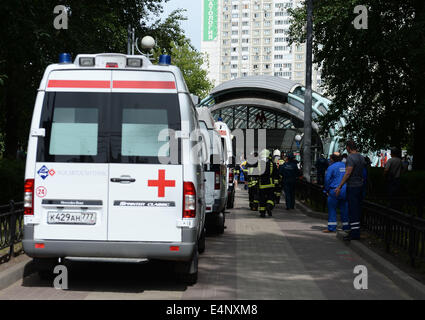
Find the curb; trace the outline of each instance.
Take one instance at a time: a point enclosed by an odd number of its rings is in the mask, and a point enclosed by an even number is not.
[[[22,279],[35,271],[31,268],[32,263],[32,259],[28,257],[28,258],[21,262],[9,268],[8,268],[0,273],[0,290],[2,290],[10,286],[16,282]]]
[[[336,237],[342,241],[356,253],[367,261],[374,267],[394,282],[398,286],[402,289],[410,296],[414,299],[419,300],[425,300],[425,285],[416,280],[394,265],[376,253],[360,242],[356,241],[347,242],[342,239],[346,232],[338,231]]]
[[[296,204],[299,205],[302,209],[303,213],[304,213],[308,216],[315,218],[324,220],[328,220],[328,215],[327,213],[317,212],[312,210],[307,206],[298,200],[297,199]]]

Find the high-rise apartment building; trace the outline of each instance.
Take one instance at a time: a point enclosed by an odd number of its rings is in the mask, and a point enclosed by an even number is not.
[[[305,45],[290,45],[288,41],[288,34],[290,23],[288,8],[293,8],[301,4],[303,0],[203,0],[203,18],[201,51],[208,54],[209,60],[209,78],[217,85],[232,79],[254,75],[265,75],[276,76],[292,80],[302,84],[305,84],[305,68],[306,54]],[[313,89],[320,92],[320,74],[314,67],[313,72]]]

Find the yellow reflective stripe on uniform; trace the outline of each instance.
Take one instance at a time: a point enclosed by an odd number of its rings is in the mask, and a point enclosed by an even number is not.
[[[268,185],[260,185],[260,189],[274,188],[274,184],[270,184]]]
[[[268,200],[267,203],[273,205],[274,205],[274,201],[270,200]]]

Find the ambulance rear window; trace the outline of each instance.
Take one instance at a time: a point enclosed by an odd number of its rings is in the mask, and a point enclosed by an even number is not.
[[[51,139],[50,143],[49,154],[54,155],[93,156],[97,156],[98,138],[98,125],[99,113],[97,108],[70,108],[56,108],[54,112],[53,121],[51,132]]]
[[[169,139],[170,132],[181,130],[178,94],[138,93],[100,93],[68,92],[46,92],[40,126],[46,130],[46,136],[39,139],[37,157],[38,162],[136,163],[161,164],[160,157],[176,158],[170,156]],[[180,164],[180,143],[177,144],[177,159]]]

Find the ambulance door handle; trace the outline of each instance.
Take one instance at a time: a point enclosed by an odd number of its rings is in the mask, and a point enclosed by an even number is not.
[[[132,183],[136,182],[136,179],[130,178],[111,178],[111,182],[116,183]]]

